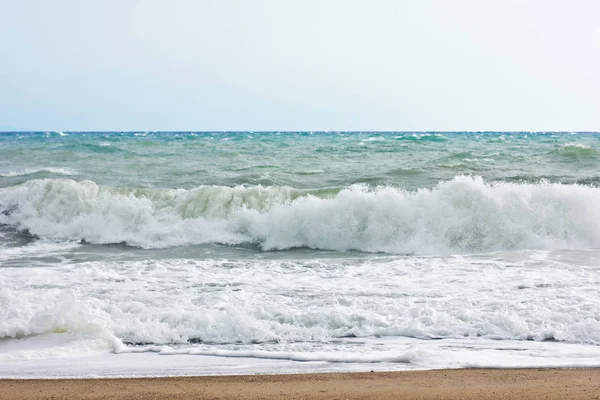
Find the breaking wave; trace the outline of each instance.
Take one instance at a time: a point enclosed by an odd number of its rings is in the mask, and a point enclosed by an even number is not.
[[[590,157],[591,158],[597,157],[600,154],[595,149],[587,145],[579,143],[567,143],[563,145],[558,149],[554,151],[554,154],[565,157],[569,157],[586,158]]]
[[[46,168],[30,169],[25,169],[12,171],[0,172],[0,177],[13,177],[31,175],[41,173],[47,173],[59,175],[66,175],[68,176],[73,175],[77,175],[77,172],[67,168],[61,168],[50,167]]]
[[[202,186],[191,190],[177,189],[138,189],[101,186],[91,181],[78,182],[68,179],[31,180],[21,185],[0,189],[0,223],[12,225],[41,237],[54,240],[83,240],[97,244],[122,243],[147,248],[155,248],[210,243],[234,244],[253,243],[265,250],[273,250],[303,247],[333,250],[352,250],[406,254],[430,254],[454,252],[472,252],[527,248],[599,247],[600,243],[600,189],[576,184],[538,183],[486,183],[480,178],[459,176],[432,188],[409,191],[393,186],[372,187],[355,185],[342,189],[303,191],[287,187],[242,187]]]

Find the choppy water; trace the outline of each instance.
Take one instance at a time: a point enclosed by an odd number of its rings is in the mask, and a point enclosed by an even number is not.
[[[593,133],[396,133],[303,132],[295,133],[106,133],[0,133],[0,376],[58,376],[234,373],[498,366],[600,366],[600,135]]]

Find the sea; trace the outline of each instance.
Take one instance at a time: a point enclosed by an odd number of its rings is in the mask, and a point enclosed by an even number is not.
[[[117,377],[414,370],[446,368],[573,367],[600,367],[600,133],[582,132],[18,132],[0,134],[0,378]]]

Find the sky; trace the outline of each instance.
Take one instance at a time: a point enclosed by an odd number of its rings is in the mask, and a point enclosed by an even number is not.
[[[581,0],[451,0],[204,0],[0,0],[0,130],[184,130],[205,131],[242,130],[377,130],[406,131],[425,130],[600,131],[600,0]]]

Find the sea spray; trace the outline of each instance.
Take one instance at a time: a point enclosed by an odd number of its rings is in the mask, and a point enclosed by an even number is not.
[[[91,181],[78,182],[67,179],[32,180],[18,186],[0,189],[0,223],[12,225],[42,238],[57,240],[83,240],[96,244],[120,243],[147,248],[154,248],[211,243],[232,244],[253,243],[265,250],[279,250],[300,247],[331,250],[352,250],[406,254],[443,254],[518,249],[586,248],[600,246],[600,188],[541,182],[535,184],[487,183],[480,177],[459,176],[431,188],[408,191],[399,187],[355,185],[332,191],[301,191],[286,187],[234,187],[204,186],[193,189],[140,189],[100,186]]]

